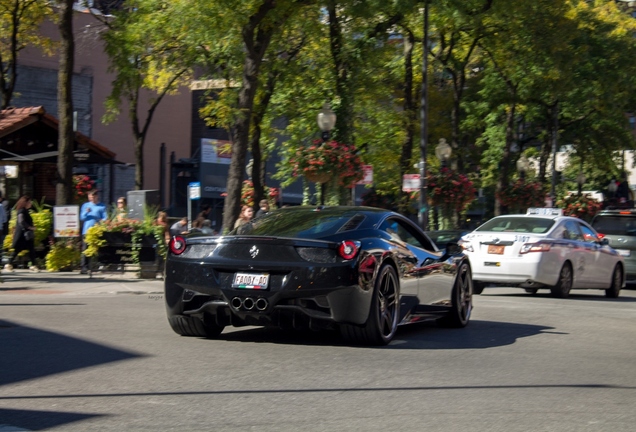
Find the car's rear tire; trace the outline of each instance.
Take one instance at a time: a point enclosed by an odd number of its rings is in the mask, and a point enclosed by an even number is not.
[[[452,304],[451,309],[445,317],[439,320],[440,324],[447,327],[462,328],[468,324],[473,309],[472,300],[473,285],[471,269],[467,262],[460,263],[460,265],[452,292]]]
[[[190,317],[181,315],[169,316],[168,319],[169,323],[174,332],[182,336],[213,338],[218,337],[224,329],[224,326],[220,326],[215,323],[209,322],[205,322],[201,319],[196,317]]]
[[[485,287],[485,283],[481,282],[473,281],[473,294],[474,294],[478,295],[482,293]]]
[[[612,275],[612,280],[610,288],[605,290],[605,296],[609,298],[618,298],[620,293],[621,288],[623,283],[623,273],[622,268],[617,264]]]
[[[526,292],[532,295],[536,295],[538,291],[538,289],[536,288],[525,288],[525,292]]]
[[[566,262],[561,269],[557,283],[555,286],[551,287],[551,296],[558,298],[567,298],[572,288],[573,279],[572,268],[569,262]]]
[[[361,326],[350,324],[344,324],[340,325],[341,334],[348,341],[356,344],[365,345],[387,345],[393,338],[397,330],[399,315],[399,280],[395,270],[390,264],[386,264],[380,268],[374,287],[369,315],[365,324]]]

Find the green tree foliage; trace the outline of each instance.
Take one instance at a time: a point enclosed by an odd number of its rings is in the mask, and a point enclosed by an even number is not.
[[[45,19],[53,17],[53,11],[51,7],[51,2],[43,0],[0,0],[0,90],[1,94],[0,109],[5,109],[10,105],[14,93],[17,75],[17,59],[20,51],[29,46],[42,48],[46,52],[50,52],[51,44],[50,40],[42,36],[39,31],[39,26]]]
[[[330,102],[338,117],[332,138],[363,149],[362,158],[374,166],[374,188],[380,194],[400,196],[401,175],[411,171],[420,154],[413,151],[419,137],[418,118],[422,56],[422,2],[413,0],[321,0],[221,0],[213,2],[198,0],[128,0],[104,33],[116,78],[108,112],[117,115],[121,100],[128,102],[136,136],[143,137],[156,106],[152,104],[143,127],[136,116],[140,88],[156,92],[156,103],[186,78],[216,79],[223,84],[209,94],[200,113],[209,125],[226,129],[232,141],[232,160],[228,179],[223,226],[230,227],[238,215],[248,149],[255,160],[252,175],[256,198],[262,196],[265,185],[264,160],[276,150],[283,159],[275,174],[286,186],[295,180],[289,160],[296,151],[319,137],[315,117],[324,102]],[[547,185],[552,143],[568,144],[585,165],[600,164],[606,172],[617,171],[612,151],[633,147],[624,112],[634,111],[635,20],[619,10],[611,0],[538,0],[531,2],[499,2],[492,0],[434,0],[430,2],[431,22],[429,114],[428,142],[450,139],[459,170],[480,181],[478,185],[499,190],[517,177],[514,164],[521,153],[538,158],[538,179]],[[429,146],[428,165],[435,171],[439,167]],[[143,141],[136,143],[138,159],[143,156]],[[407,197],[403,196],[401,211],[408,211]]]
[[[171,3],[155,0],[128,0],[121,9],[114,11],[114,17],[98,17],[109,30],[102,33],[105,44],[105,48],[110,60],[110,71],[115,74],[112,91],[106,102],[105,122],[110,122],[120,114],[123,102],[127,111],[133,133],[136,170],[135,189],[143,189],[144,167],[144,143],[156,109],[165,96],[176,93],[181,85],[187,83],[190,76],[190,69],[195,57],[195,47],[187,43],[190,37],[188,29],[181,20],[180,10],[184,3],[176,1]],[[146,102],[143,90],[149,90],[152,95]]]

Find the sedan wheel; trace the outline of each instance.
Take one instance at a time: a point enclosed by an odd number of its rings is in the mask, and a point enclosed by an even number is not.
[[[375,284],[369,315],[366,324],[362,326],[358,326],[349,324],[342,324],[340,328],[344,338],[354,343],[366,345],[386,345],[392,340],[397,330],[399,309],[399,285],[397,275],[395,270],[391,265],[385,264],[379,271]]]
[[[224,328],[224,326],[220,326],[215,323],[206,321],[206,322],[196,317],[191,317],[179,315],[175,315],[168,318],[170,325],[174,332],[182,336],[189,336],[210,338],[214,338],[220,335]]]
[[[560,273],[559,278],[556,285],[551,288],[551,293],[553,297],[562,298],[567,298],[569,294],[572,287],[573,279],[572,269],[570,264],[566,262],[563,266]]]
[[[610,288],[605,290],[606,297],[611,298],[618,298],[623,282],[623,274],[622,269],[618,264],[614,270],[612,277],[612,282]]]
[[[452,305],[448,315],[440,320],[440,323],[445,326],[459,328],[464,327],[468,324],[472,311],[472,297],[473,287],[472,274],[469,266],[465,261],[460,265],[452,292]]]

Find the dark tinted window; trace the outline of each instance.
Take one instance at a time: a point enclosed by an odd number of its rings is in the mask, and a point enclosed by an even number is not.
[[[363,214],[354,210],[346,211],[339,211],[328,209],[321,210],[317,208],[304,208],[302,209],[284,209],[273,211],[246,224],[231,232],[231,234],[248,235],[260,235],[299,238],[320,238],[341,232],[353,230],[360,225],[365,218]]]
[[[498,217],[490,220],[475,230],[478,231],[495,231],[518,232],[541,234],[547,232],[554,224],[554,220],[552,219],[528,217]]]
[[[394,218],[389,218],[380,225],[379,229],[386,232],[396,241],[405,243],[412,246],[430,251],[434,251],[435,249],[429,240],[408,224],[401,220]]]
[[[636,217],[629,215],[625,216],[611,215],[597,215],[592,224],[596,231],[603,234],[616,235],[625,235],[636,236]]]

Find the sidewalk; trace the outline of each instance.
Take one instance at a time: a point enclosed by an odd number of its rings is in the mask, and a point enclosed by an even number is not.
[[[11,273],[2,271],[0,275],[0,302],[3,295],[10,294],[26,295],[31,294],[70,295],[123,294],[163,294],[163,280],[159,278],[155,279],[139,279],[129,272],[95,272],[91,277],[81,274],[77,271],[73,272],[52,272],[42,271],[37,273],[24,269],[17,269]]]

